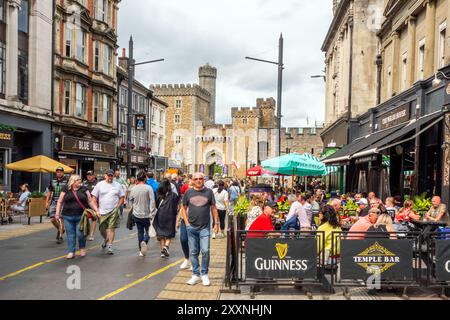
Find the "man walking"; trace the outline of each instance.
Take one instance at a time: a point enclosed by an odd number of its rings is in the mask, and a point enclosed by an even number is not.
[[[133,217],[138,231],[139,256],[144,257],[147,252],[147,245],[150,238],[149,235],[149,230],[151,222],[156,213],[156,206],[154,193],[152,187],[145,183],[147,178],[145,172],[139,172],[136,183],[129,195],[129,200],[131,204]]]
[[[212,190],[205,187],[204,182],[204,177],[203,173],[195,173],[193,176],[193,188],[187,191],[183,198],[182,215],[187,228],[189,248],[193,274],[191,279],[186,283],[190,285],[194,285],[201,280],[204,286],[210,286],[210,281],[208,277],[208,272],[210,256],[209,252],[210,248],[210,212],[212,211],[214,219],[214,223],[213,232],[217,233],[219,225],[218,212],[215,203],[214,195]],[[201,250],[202,256],[202,262],[201,271],[199,271],[199,254]]]
[[[91,194],[97,183],[97,180],[93,172],[94,171],[89,171],[88,170],[86,179],[87,178],[83,183],[84,186],[86,187],[90,194]],[[88,238],[89,241],[93,241],[94,239],[95,230],[96,224],[96,220],[92,220],[90,224],[90,234]]]
[[[61,244],[63,241],[62,235],[64,234],[64,224],[62,218],[58,219],[55,218],[56,212],[56,208],[59,197],[61,192],[63,188],[67,186],[68,182],[64,175],[64,168],[58,167],[55,171],[56,177],[57,178],[53,179],[47,189],[46,205],[46,209],[49,210],[49,215],[51,219],[53,225],[57,230],[57,234],[56,239],[57,244]]]
[[[99,230],[104,240],[102,247],[103,249],[107,247],[107,253],[111,255],[114,253],[112,246],[115,235],[115,229],[119,228],[120,224],[119,211],[124,202],[125,194],[123,187],[117,182],[113,181],[114,175],[114,170],[108,169],[105,173],[104,180],[98,183],[93,190],[92,195],[97,204],[101,215],[101,218],[99,224]]]

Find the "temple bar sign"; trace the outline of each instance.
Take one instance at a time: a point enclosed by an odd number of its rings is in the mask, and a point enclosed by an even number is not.
[[[382,129],[386,129],[402,123],[408,121],[410,118],[410,103],[407,103],[396,109],[382,116],[380,120],[381,128]]]

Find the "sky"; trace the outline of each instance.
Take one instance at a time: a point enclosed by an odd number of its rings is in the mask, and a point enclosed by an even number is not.
[[[278,61],[278,40],[281,32],[284,39],[284,64],[282,110],[282,126],[296,127],[314,124],[314,120],[324,122],[324,97],[325,84],[321,78],[311,79],[311,75],[323,74],[324,66],[324,54],[320,49],[332,19],[332,0],[285,0],[281,1],[273,0],[124,0],[119,3],[119,55],[124,47],[128,48],[129,37],[133,34],[134,44],[134,59],[138,62],[165,58],[164,62],[138,66],[136,70],[136,79],[145,85],[156,84],[198,83],[198,68],[207,63],[217,68],[218,72],[216,88],[216,123],[231,123],[231,107],[255,107],[257,98],[277,98],[277,66],[245,59],[246,56],[273,61]]]

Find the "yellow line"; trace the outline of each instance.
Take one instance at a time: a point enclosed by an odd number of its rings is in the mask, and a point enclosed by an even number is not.
[[[67,256],[65,255],[43,261],[19,270],[1,277],[0,276],[0,281],[16,276],[24,272],[37,268],[46,264],[60,260],[65,258]],[[132,239],[137,233],[134,233],[129,236],[125,238],[115,241],[115,243],[117,243],[126,240]],[[87,249],[87,251],[101,247],[99,246],[101,245],[96,245]],[[79,254],[79,251],[77,251],[76,254]]]
[[[105,300],[110,298],[130,288],[147,280],[164,272],[171,268],[172,268],[178,265],[184,261],[184,259],[180,259],[180,260],[158,270],[144,277],[137,280],[106,295],[96,300]]]

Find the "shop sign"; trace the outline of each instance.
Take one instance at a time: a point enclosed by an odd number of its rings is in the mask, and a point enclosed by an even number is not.
[[[0,147],[3,148],[12,148],[13,146],[13,138],[14,132],[9,130],[1,130],[0,128]]]
[[[413,241],[406,239],[397,239],[393,240],[389,239],[363,239],[361,240],[341,240],[341,279],[363,280],[367,279],[375,274],[380,274],[381,280],[402,281],[413,280]]]
[[[116,148],[115,144],[97,141],[83,139],[72,137],[66,136],[62,136],[62,144],[61,151],[76,153],[88,154],[107,157],[115,158]]]
[[[372,155],[368,156],[355,159],[355,163],[357,164],[370,162],[375,161],[377,161],[378,157],[377,155]]]
[[[380,120],[381,128],[382,129],[386,129],[410,120],[410,103],[408,103],[382,116]]]
[[[135,118],[135,126],[136,130],[141,130],[145,131],[146,129],[146,116],[144,115],[136,115]]]
[[[315,279],[317,275],[317,241],[315,238],[295,239],[248,239],[246,242],[246,278],[256,279],[261,278],[290,279],[294,278],[299,279]]]
[[[436,240],[436,280],[441,281],[446,281],[446,282],[450,281],[450,239],[445,240]],[[447,237],[450,235],[446,235]]]
[[[131,162],[134,163],[141,164],[145,164],[145,159],[148,157],[137,155],[131,155]]]

